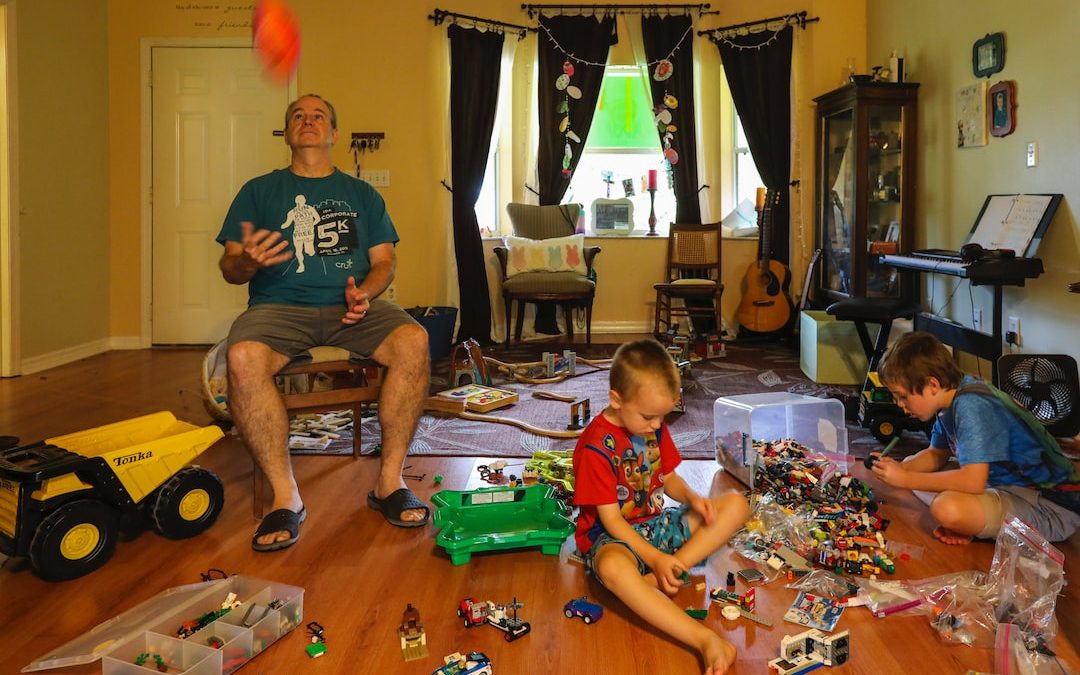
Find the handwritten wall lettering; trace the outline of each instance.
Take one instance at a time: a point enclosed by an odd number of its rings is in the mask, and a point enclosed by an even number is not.
[[[240,29],[250,30],[252,26],[252,16],[256,2],[217,3],[211,2],[200,2],[195,0],[187,2],[176,2],[174,6],[175,12],[195,15],[192,19],[192,27],[203,30],[230,31]]]

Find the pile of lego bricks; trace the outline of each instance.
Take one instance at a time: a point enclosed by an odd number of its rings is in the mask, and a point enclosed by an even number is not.
[[[890,523],[878,514],[873,492],[863,480],[837,470],[836,464],[814,456],[813,451],[792,440],[781,440],[772,443],[754,442],[761,461],[756,470],[756,485],[761,494],[794,513],[794,517],[808,525],[810,537],[802,540],[775,540],[759,552],[759,558],[775,571],[790,570],[792,574],[805,574],[815,564],[838,574],[867,575],[895,572],[895,564],[887,550],[887,544],[883,532]]]

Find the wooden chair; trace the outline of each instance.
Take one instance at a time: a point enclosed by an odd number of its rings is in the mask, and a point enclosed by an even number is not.
[[[505,345],[510,343],[511,312],[514,302],[518,302],[515,339],[520,341],[523,327],[525,303],[551,301],[563,307],[569,341],[573,344],[573,308],[583,306],[586,312],[586,343],[591,345],[591,319],[596,279],[592,264],[601,247],[584,247],[584,260],[587,273],[537,271],[518,274],[511,277],[507,275],[509,249],[497,246],[494,250],[500,264],[506,328]],[[516,236],[537,240],[573,235],[580,205],[574,204],[541,206],[511,203],[506,207]]]
[[[347,351],[341,348],[320,346],[313,348],[291,361],[275,375],[281,384],[283,401],[289,415],[308,412],[324,412],[347,409],[353,412],[353,460],[361,457],[361,419],[364,406],[377,401],[381,390],[382,366],[371,359],[352,359]],[[256,463],[253,474],[254,512],[256,519],[261,519],[263,512],[265,479]],[[316,385],[316,378],[321,374],[329,385],[328,389]]]
[[[673,224],[669,228],[666,271],[664,281],[653,286],[656,293],[654,327],[654,335],[659,338],[677,326],[679,318],[710,317],[714,319],[717,333],[722,329],[721,316],[721,298],[724,288],[720,275],[721,247],[721,236],[720,223],[704,224]],[[675,304],[676,299],[683,301],[679,305]]]

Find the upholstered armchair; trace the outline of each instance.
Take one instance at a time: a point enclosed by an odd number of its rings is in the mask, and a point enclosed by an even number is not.
[[[520,341],[524,320],[525,303],[551,301],[563,308],[569,341],[573,342],[573,308],[584,307],[586,315],[586,344],[591,344],[591,318],[596,279],[592,264],[601,247],[584,247],[584,235],[574,233],[580,204],[542,206],[512,203],[507,208],[515,236],[505,238],[506,245],[493,249],[501,266],[501,285],[506,321],[506,345],[510,342],[511,311],[514,301],[518,302],[515,339]]]

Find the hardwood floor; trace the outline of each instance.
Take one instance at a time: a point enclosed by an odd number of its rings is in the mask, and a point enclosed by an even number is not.
[[[226,485],[226,506],[218,522],[206,533],[185,541],[167,540],[149,531],[119,545],[112,560],[96,573],[66,583],[48,583],[34,577],[24,560],[10,559],[0,572],[4,610],[0,612],[0,673],[15,673],[27,663],[164,589],[199,581],[201,572],[214,568],[305,588],[304,619],[325,626],[328,654],[314,662],[306,656],[307,634],[301,626],[244,667],[242,673],[430,673],[449,652],[479,650],[491,657],[495,674],[568,673],[680,674],[702,672],[695,654],[662,636],[633,616],[568,558],[572,545],[569,539],[558,558],[530,550],[477,555],[469,564],[454,567],[434,541],[434,529],[407,530],[391,527],[364,503],[377,471],[377,460],[342,457],[297,457],[294,463],[309,515],[297,546],[282,552],[261,555],[249,547],[255,524],[251,514],[251,464],[241,444],[229,436],[202,455],[198,462],[218,474]],[[0,433],[20,436],[25,443],[162,409],[200,425],[210,423],[198,393],[202,350],[158,349],[104,354],[53,370],[0,381]],[[852,659],[836,672],[866,674],[994,672],[992,651],[942,644],[923,616],[874,619],[866,609],[847,609],[838,626],[852,632]],[[928,511],[912,495],[873,484],[891,524],[887,537],[924,548],[920,558],[898,563],[897,578],[923,578],[956,570],[988,570],[994,549],[992,542],[952,548],[931,539]],[[796,594],[776,581],[757,591],[758,613],[775,620],[771,629],[745,621],[725,622],[713,608],[705,621],[739,648],[734,674],[765,674],[767,661],[777,656],[781,636],[801,631],[780,618]],[[519,614],[532,624],[532,634],[509,644],[492,628],[465,629],[454,613],[458,600],[466,596],[504,602],[516,597],[524,603]],[[444,474],[443,488],[466,489],[482,486],[475,468],[483,458],[410,458],[408,474],[426,474],[425,481],[409,483],[424,500],[439,489],[431,480],[436,473]],[[1080,592],[1074,582],[1058,597],[1058,652],[1075,668],[1080,668]],[[396,630],[407,602],[418,608],[425,623],[430,657],[405,664],[401,657]],[[686,462],[679,472],[701,492],[736,487],[711,461]],[[605,607],[605,618],[591,626],[561,616],[562,604],[585,593]],[[727,571],[745,567],[725,548],[697,571],[711,588],[722,584]],[[1063,544],[1068,580],[1080,575],[1080,535]],[[706,607],[705,593],[689,585],[676,598],[681,606]],[[96,664],[54,672],[99,673]],[[865,478],[861,463],[854,472]]]

